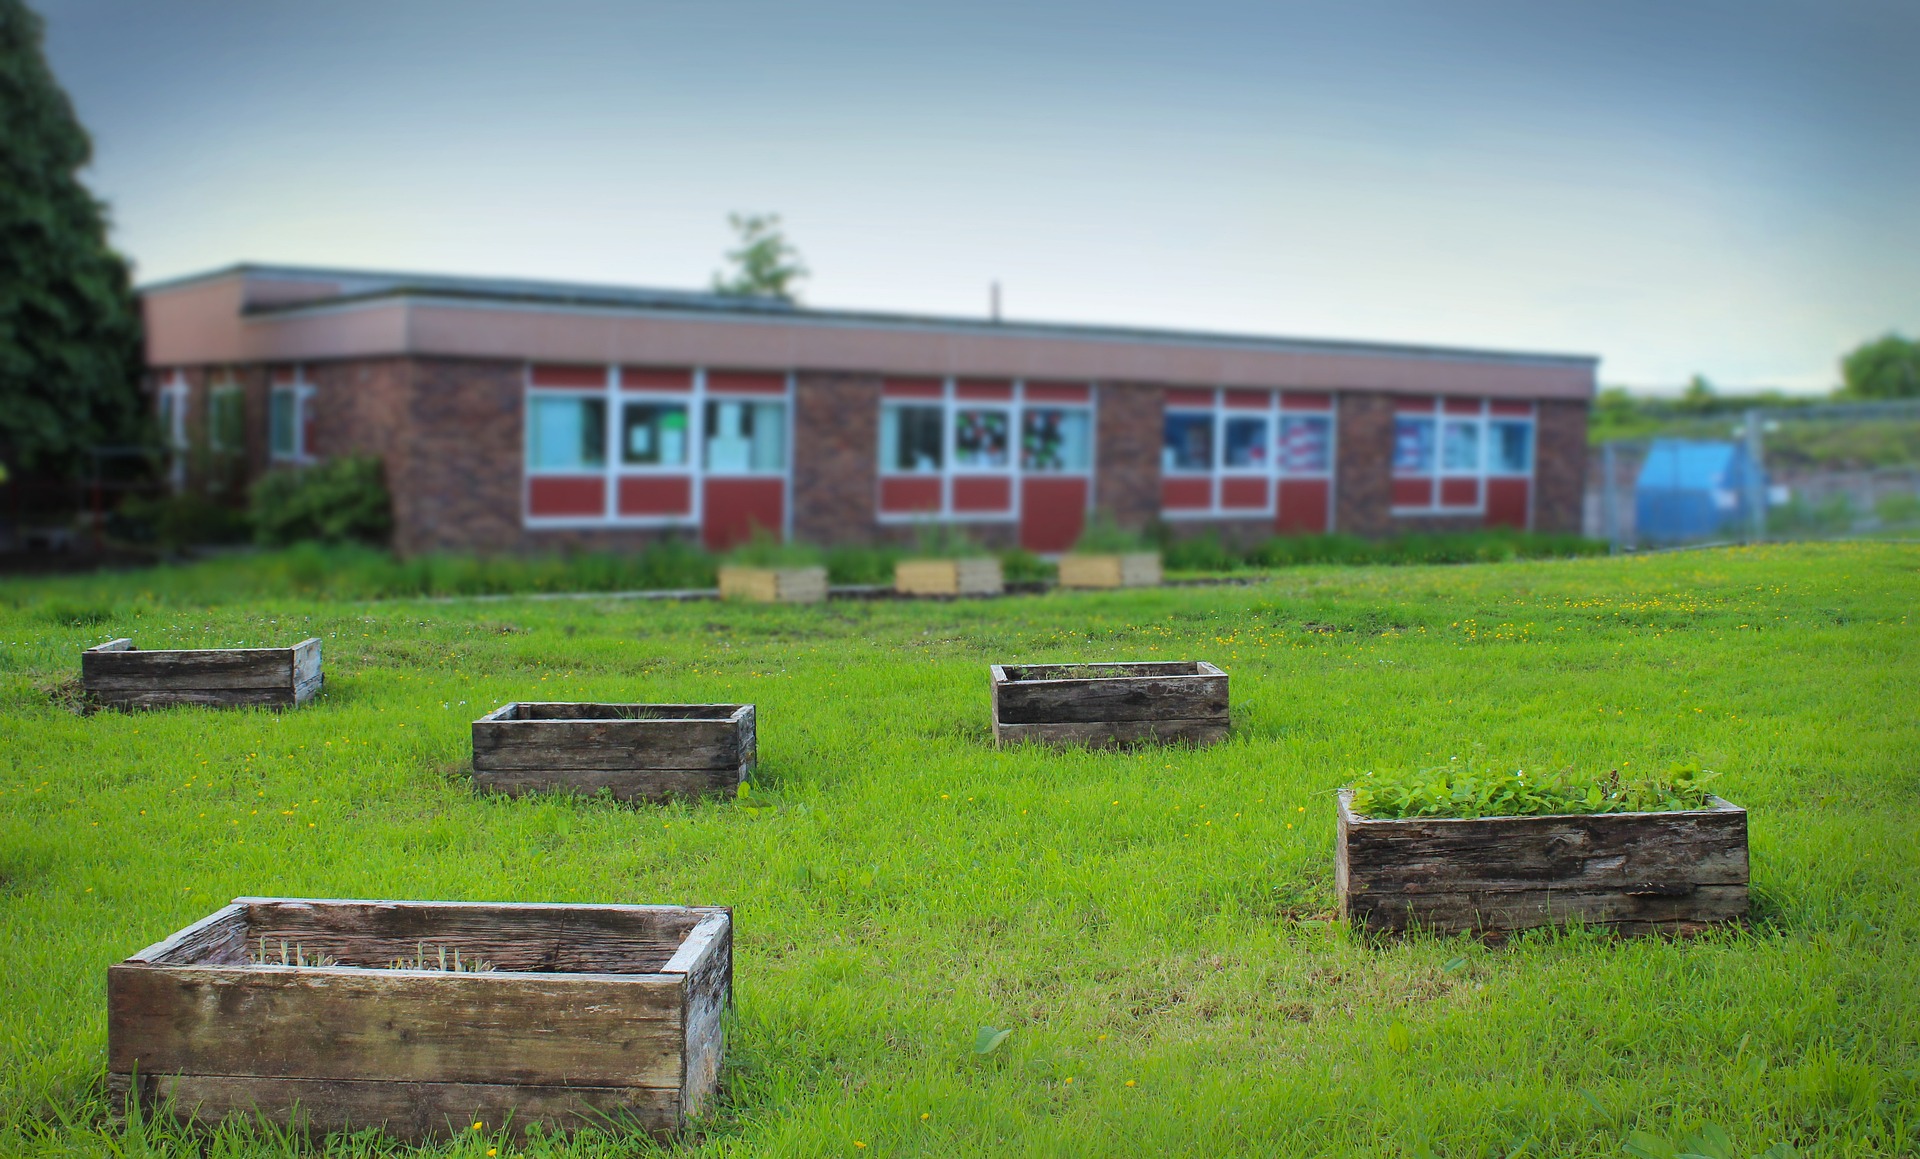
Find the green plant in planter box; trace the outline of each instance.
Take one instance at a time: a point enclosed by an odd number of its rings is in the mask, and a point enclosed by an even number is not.
[[[1073,548],[1074,554],[1122,554],[1158,551],[1157,546],[1141,533],[1121,527],[1111,514],[1102,509],[1094,513]]]
[[[826,561],[824,553],[814,546],[799,542],[783,542],[764,529],[756,526],[751,538],[726,554],[724,562],[736,566],[760,568],[793,568],[824,565]]]
[[[921,559],[954,559],[983,557],[992,554],[975,543],[964,528],[946,522],[928,521],[916,525],[913,544],[906,558]]]
[[[1599,776],[1579,776],[1569,769],[1556,772],[1498,771],[1471,758],[1463,763],[1456,757],[1447,764],[1414,771],[1378,774],[1369,771],[1355,782],[1350,808],[1357,815],[1376,819],[1493,817],[1676,811],[1706,808],[1712,796],[1705,785],[1718,775],[1692,762],[1671,764],[1662,772],[1632,776],[1615,769]]]

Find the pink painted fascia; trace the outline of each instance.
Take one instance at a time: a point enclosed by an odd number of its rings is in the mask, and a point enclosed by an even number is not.
[[[250,316],[245,308],[333,297],[340,284],[309,279],[266,278],[238,272],[144,293],[148,365],[158,367],[235,363],[312,361],[413,355],[546,362],[682,365],[768,371],[811,370],[901,375],[972,376],[1340,391],[1356,390],[1510,398],[1591,398],[1595,367],[1587,361],[1483,358],[1469,353],[1278,349],[1174,338],[1082,335],[959,329],[815,317],[800,319],[761,315],[717,316],[450,302],[424,297],[377,298]]]

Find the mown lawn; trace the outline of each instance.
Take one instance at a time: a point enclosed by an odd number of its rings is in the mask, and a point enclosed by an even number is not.
[[[1444,568],[1298,569],[1249,585],[958,603],[841,602],[809,609],[600,601],[351,604],[263,598],[212,608],[155,601],[140,580],[13,586],[0,593],[0,1154],[184,1155],[194,1139],[112,1127],[102,1092],[105,966],[240,895],[713,903],[736,907],[736,1002],[724,1105],[686,1149],[712,1155],[1618,1155],[1632,1129],[1674,1138],[1710,1119],[1729,1130],[1742,1157],[1788,1141],[1810,1156],[1920,1153],[1920,652],[1920,547],[1862,543]],[[1601,769],[1698,757],[1751,815],[1755,920],[1748,928],[1685,941],[1616,940],[1573,929],[1488,948],[1462,939],[1362,940],[1332,921],[1333,789],[1358,771],[1443,761],[1477,747],[1512,765]],[[748,800],[669,808],[475,798],[465,781],[469,721],[505,700],[755,701],[762,768]],[[1209,658],[1232,673],[1235,738],[1219,747],[1099,755],[991,748],[986,665],[995,660]],[[298,712],[73,714],[60,702],[84,646],[121,634],[149,647],[290,643],[311,633],[325,639],[327,694]],[[209,1145],[219,1155],[291,1146],[231,1127]],[[536,1154],[630,1154],[638,1141],[583,1138]],[[1015,1028],[1000,1052],[975,1056],[974,1034],[984,1025]],[[488,1127],[448,1151],[516,1153]]]

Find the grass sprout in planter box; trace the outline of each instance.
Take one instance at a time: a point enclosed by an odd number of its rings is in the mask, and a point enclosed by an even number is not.
[[[1367,774],[1339,794],[1336,876],[1343,917],[1356,925],[1393,932],[1419,926],[1440,933],[1498,933],[1575,921],[1628,933],[1687,932],[1740,918],[1747,912],[1749,873],[1746,812],[1706,790],[1715,775],[1694,764],[1676,764],[1657,774],[1628,775],[1618,769],[1584,779],[1571,773],[1502,772],[1458,761],[1405,774]]]

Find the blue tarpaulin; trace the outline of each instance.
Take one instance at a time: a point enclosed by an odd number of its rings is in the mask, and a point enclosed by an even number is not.
[[[1637,538],[1643,541],[1666,542],[1713,538],[1739,530],[1750,516],[1748,473],[1753,467],[1743,444],[1658,438],[1652,443],[1638,477],[1635,490]],[[1764,476],[1758,491],[1764,492]]]

